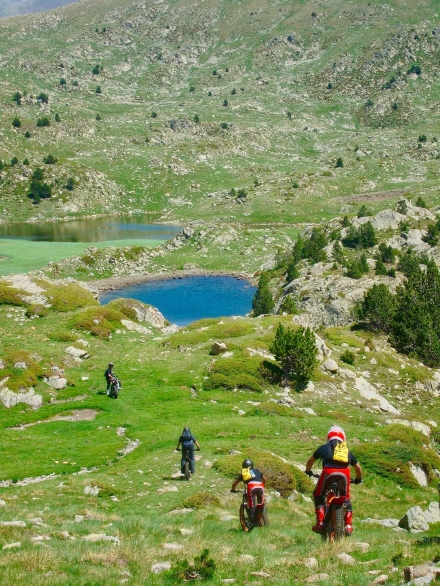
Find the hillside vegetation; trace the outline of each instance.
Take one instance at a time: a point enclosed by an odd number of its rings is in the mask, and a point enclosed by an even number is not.
[[[403,584],[405,567],[428,563],[438,576],[440,447],[440,352],[437,315],[439,240],[439,78],[440,36],[437,2],[335,0],[321,4],[304,0],[271,2],[84,0],[47,13],[0,20],[0,221],[42,221],[111,213],[147,213],[184,226],[180,235],[159,246],[72,246],[51,256],[50,244],[6,248],[14,258],[0,280],[0,416],[2,463],[0,470],[0,583],[9,586],[171,585],[196,580],[195,567],[213,570],[208,584],[298,585],[311,582],[331,586]],[[103,307],[97,298],[106,281],[205,271],[236,274],[263,285],[271,308],[260,315],[202,320],[179,329],[166,321],[157,310],[134,300],[117,300]],[[342,425],[364,471],[364,485],[353,486],[354,530],[352,538],[330,545],[310,531],[314,520],[311,482],[303,466],[334,424]],[[229,494],[231,484],[247,456],[267,475],[269,526],[244,534],[237,519],[241,496]],[[307,327],[317,360],[308,380],[286,380],[276,334]],[[180,455],[174,451],[183,426],[188,424],[202,447],[191,482],[180,479]],[[123,385],[118,401],[106,396],[103,373],[110,359]],[[419,507],[417,528],[399,522],[412,507]],[[53,261],[37,272],[37,253]],[[28,275],[14,274],[13,266],[27,266]],[[418,345],[408,339],[413,323]]]

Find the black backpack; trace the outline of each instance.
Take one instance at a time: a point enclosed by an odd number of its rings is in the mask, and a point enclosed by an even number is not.
[[[181,438],[183,443],[184,442],[192,441],[192,435],[189,429],[185,429],[183,432]]]

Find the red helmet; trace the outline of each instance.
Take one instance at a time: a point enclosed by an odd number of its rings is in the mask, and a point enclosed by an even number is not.
[[[338,440],[342,442],[346,442],[346,438],[344,430],[339,426],[332,426],[329,430],[327,436],[327,442],[331,441],[332,440]]]

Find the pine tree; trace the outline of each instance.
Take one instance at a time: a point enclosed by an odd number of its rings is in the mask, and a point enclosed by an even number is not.
[[[373,287],[367,290],[361,303],[355,309],[355,313],[359,321],[365,323],[368,328],[374,331],[388,333],[391,331],[391,326],[395,310],[395,298],[390,292],[388,288],[385,284],[375,284]]]
[[[263,272],[260,277],[258,287],[256,292],[252,301],[252,307],[254,316],[270,313],[274,306],[274,301],[272,295],[270,291],[268,278],[267,273]]]
[[[314,334],[309,328],[305,328],[301,326],[297,329],[286,328],[280,323],[276,332],[274,341],[270,349],[275,356],[277,361],[281,363],[283,371],[283,382],[285,383],[292,379],[296,381],[299,387],[304,387],[310,379],[316,364],[316,359],[317,351]]]

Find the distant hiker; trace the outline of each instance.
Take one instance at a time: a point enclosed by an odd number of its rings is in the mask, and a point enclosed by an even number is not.
[[[235,492],[235,488],[239,482],[243,482],[246,486],[249,511],[249,519],[252,524],[254,520],[254,515],[257,503],[260,505],[263,503],[264,495],[264,490],[266,479],[259,469],[254,468],[252,460],[248,459],[245,459],[242,464],[242,469],[234,481],[231,488],[231,492]]]
[[[343,474],[346,478],[346,486],[345,493],[347,506],[345,516],[345,535],[352,535],[352,505],[350,499],[350,466],[355,467],[356,473],[355,484],[362,484],[362,470],[360,465],[355,457],[348,449],[344,430],[338,426],[334,426],[329,429],[327,436],[327,443],[319,447],[307,461],[305,473],[309,476],[314,476],[311,469],[315,461],[320,459],[322,461],[323,469],[313,494],[315,507],[316,519],[316,523],[312,528],[313,532],[320,533],[324,532],[324,497],[322,494],[326,479],[333,474]]]
[[[196,439],[192,434],[189,427],[185,427],[179,439],[177,444],[176,451],[179,451],[181,445],[182,447],[181,470],[182,474],[184,474],[185,457],[189,456],[190,464],[191,474],[195,474],[194,449],[194,444],[200,451],[200,446]]]
[[[114,366],[112,362],[110,362],[107,369],[106,370],[105,369],[104,376],[107,382],[107,394],[109,393],[110,387],[113,380],[114,380],[113,367]]]

